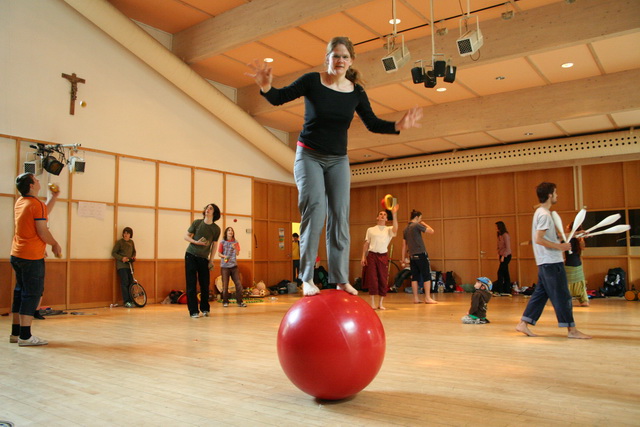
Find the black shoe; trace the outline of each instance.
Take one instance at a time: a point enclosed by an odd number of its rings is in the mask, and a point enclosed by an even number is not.
[[[45,318],[40,312],[40,310],[36,310],[33,317],[36,319],[45,320]]]

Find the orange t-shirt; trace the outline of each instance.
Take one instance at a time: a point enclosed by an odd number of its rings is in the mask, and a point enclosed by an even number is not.
[[[25,196],[20,198],[16,201],[15,208],[15,233],[12,244],[11,255],[17,257],[30,260],[37,260],[45,258],[46,244],[39,236],[36,229],[36,221],[48,221],[48,217],[46,204],[37,198],[32,196]]]

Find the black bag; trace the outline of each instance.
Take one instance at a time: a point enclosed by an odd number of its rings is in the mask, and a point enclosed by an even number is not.
[[[454,276],[454,272],[452,271],[448,271],[450,272],[446,272],[446,274],[444,282],[444,292],[448,293],[452,293],[455,292],[456,288],[456,282]]]
[[[441,283],[444,287],[444,280],[443,275],[441,271],[431,271],[431,292],[437,293],[438,291],[438,287]]]
[[[599,290],[606,296],[623,296],[626,290],[626,275],[623,269],[618,267],[619,268],[613,268],[608,270],[608,274],[605,276],[603,287]]]

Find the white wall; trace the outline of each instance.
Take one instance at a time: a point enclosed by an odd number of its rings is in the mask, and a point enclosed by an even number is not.
[[[293,183],[293,176],[262,153],[103,33],[60,0],[0,0],[0,117],[0,134],[11,135],[66,144],[79,143],[85,147],[238,173],[276,181]],[[62,73],[75,73],[86,80],[86,84],[79,84],[78,99],[88,102],[85,109],[76,104],[76,115],[69,115],[70,83],[61,77]]]

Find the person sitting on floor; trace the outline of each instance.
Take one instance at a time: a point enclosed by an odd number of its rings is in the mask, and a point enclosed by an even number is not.
[[[490,322],[486,317],[488,303],[492,296],[491,292],[492,288],[492,281],[486,277],[478,277],[474,286],[475,290],[472,296],[471,306],[467,315],[463,316],[461,320],[463,324],[485,324]]]

